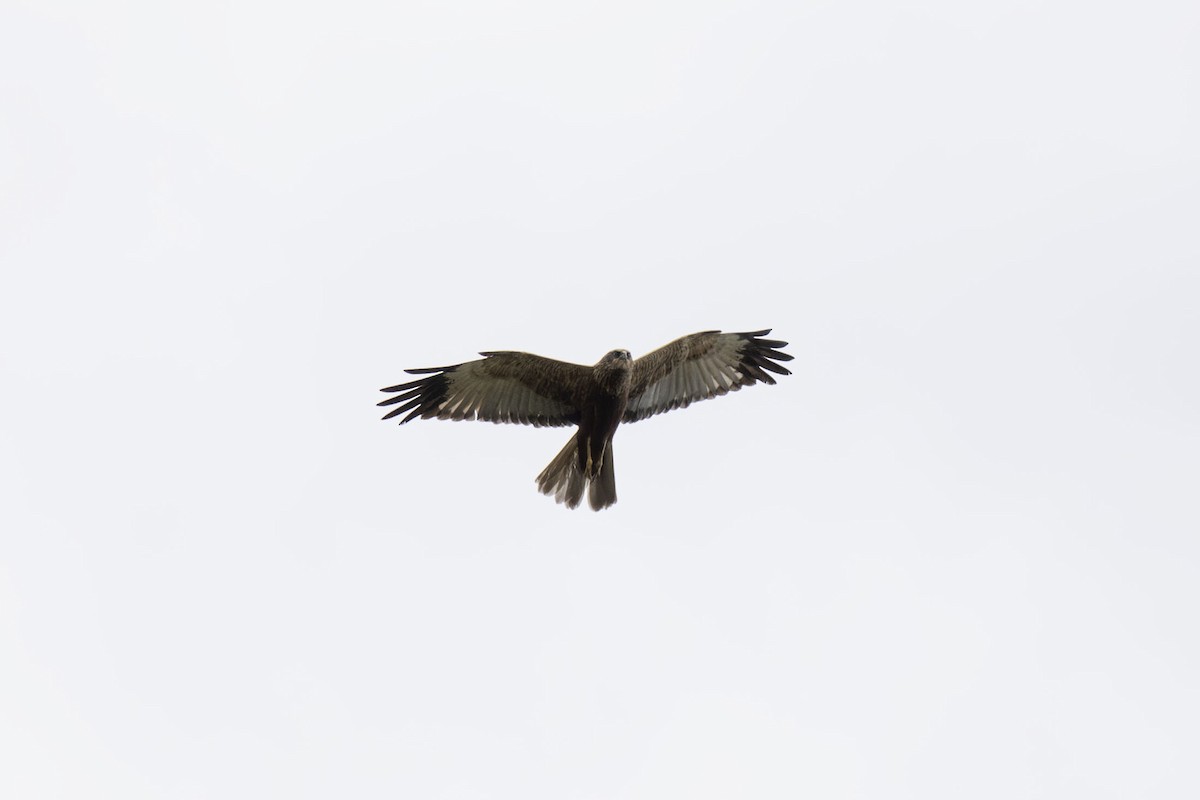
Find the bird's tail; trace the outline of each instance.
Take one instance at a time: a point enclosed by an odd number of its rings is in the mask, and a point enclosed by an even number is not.
[[[539,490],[545,494],[554,496],[557,503],[565,503],[571,509],[578,507],[582,498],[586,482],[578,464],[578,433],[575,434],[565,446],[536,479]]]
[[[598,474],[592,477],[588,486],[589,503],[593,509],[598,511],[613,505],[617,500],[613,460],[612,443],[610,439],[604,453],[601,466]]]
[[[558,503],[564,503],[572,510],[580,505],[585,489],[588,489],[589,503],[594,510],[601,510],[616,502],[615,478],[612,464],[611,441],[605,452],[597,474],[587,477],[579,467],[578,437],[577,432],[536,479],[539,490],[545,494],[553,496]]]

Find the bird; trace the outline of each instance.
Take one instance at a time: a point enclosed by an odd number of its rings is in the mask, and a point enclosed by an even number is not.
[[[750,332],[727,333],[716,330],[698,332],[677,339],[635,360],[627,349],[612,349],[591,367],[513,351],[481,351],[481,359],[448,366],[404,370],[408,374],[425,376],[380,390],[395,395],[376,404],[381,407],[398,406],[381,418],[386,420],[405,414],[400,425],[415,419],[474,420],[548,427],[578,426],[575,434],[536,479],[538,490],[572,509],[577,508],[586,492],[591,509],[598,511],[609,507],[617,501],[612,444],[618,425],[635,422],[758,383],[776,384],[775,376],[792,374],[780,364],[794,358],[781,350],[789,343],[765,338],[772,329]]]

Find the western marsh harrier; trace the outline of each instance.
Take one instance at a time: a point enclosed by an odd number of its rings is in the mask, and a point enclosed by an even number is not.
[[[380,390],[396,394],[377,405],[398,405],[383,420],[408,412],[401,425],[416,417],[458,420],[471,419],[538,426],[578,426],[577,432],[537,478],[538,490],[573,509],[579,505],[586,489],[591,507],[598,511],[617,502],[611,441],[619,424],[634,422],[756,383],[775,384],[772,374],[791,374],[779,363],[793,359],[780,349],[788,343],[764,338],[771,330],[736,333],[709,331],[684,336],[634,361],[627,350],[612,350],[591,367],[510,351],[481,352],[483,359],[445,367],[405,370],[424,377]]]

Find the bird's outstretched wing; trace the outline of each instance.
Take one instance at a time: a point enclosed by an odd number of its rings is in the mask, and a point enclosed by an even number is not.
[[[760,381],[770,384],[776,383],[770,373],[786,375],[791,372],[776,362],[792,360],[792,356],[780,350],[787,342],[760,338],[770,333],[768,329],[754,332],[728,333],[708,331],[682,337],[634,361],[631,391],[622,421],[633,422],[674,409],[686,407],[693,402],[725,394]]]
[[[380,390],[399,394],[380,402],[378,406],[400,405],[382,418],[387,419],[409,412],[400,422],[405,423],[416,417],[458,420],[473,419],[495,422],[527,424],[539,427],[573,425],[579,422],[578,396],[591,375],[591,368],[520,352],[482,352],[483,359],[445,367],[405,370],[411,374],[427,376]]]

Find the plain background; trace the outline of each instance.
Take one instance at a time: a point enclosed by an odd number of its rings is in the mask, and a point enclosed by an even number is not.
[[[0,359],[0,795],[13,798],[1189,798],[1200,796],[1199,526],[1200,6],[1193,2],[707,2],[6,2],[0,15]],[[615,447],[620,502],[608,512],[568,511],[535,492],[533,480],[570,432],[462,423],[382,424],[374,404],[406,368],[458,363],[485,349],[518,349],[589,364],[616,346],[641,354],[685,332],[768,328],[791,343],[794,376],[621,429]]]

